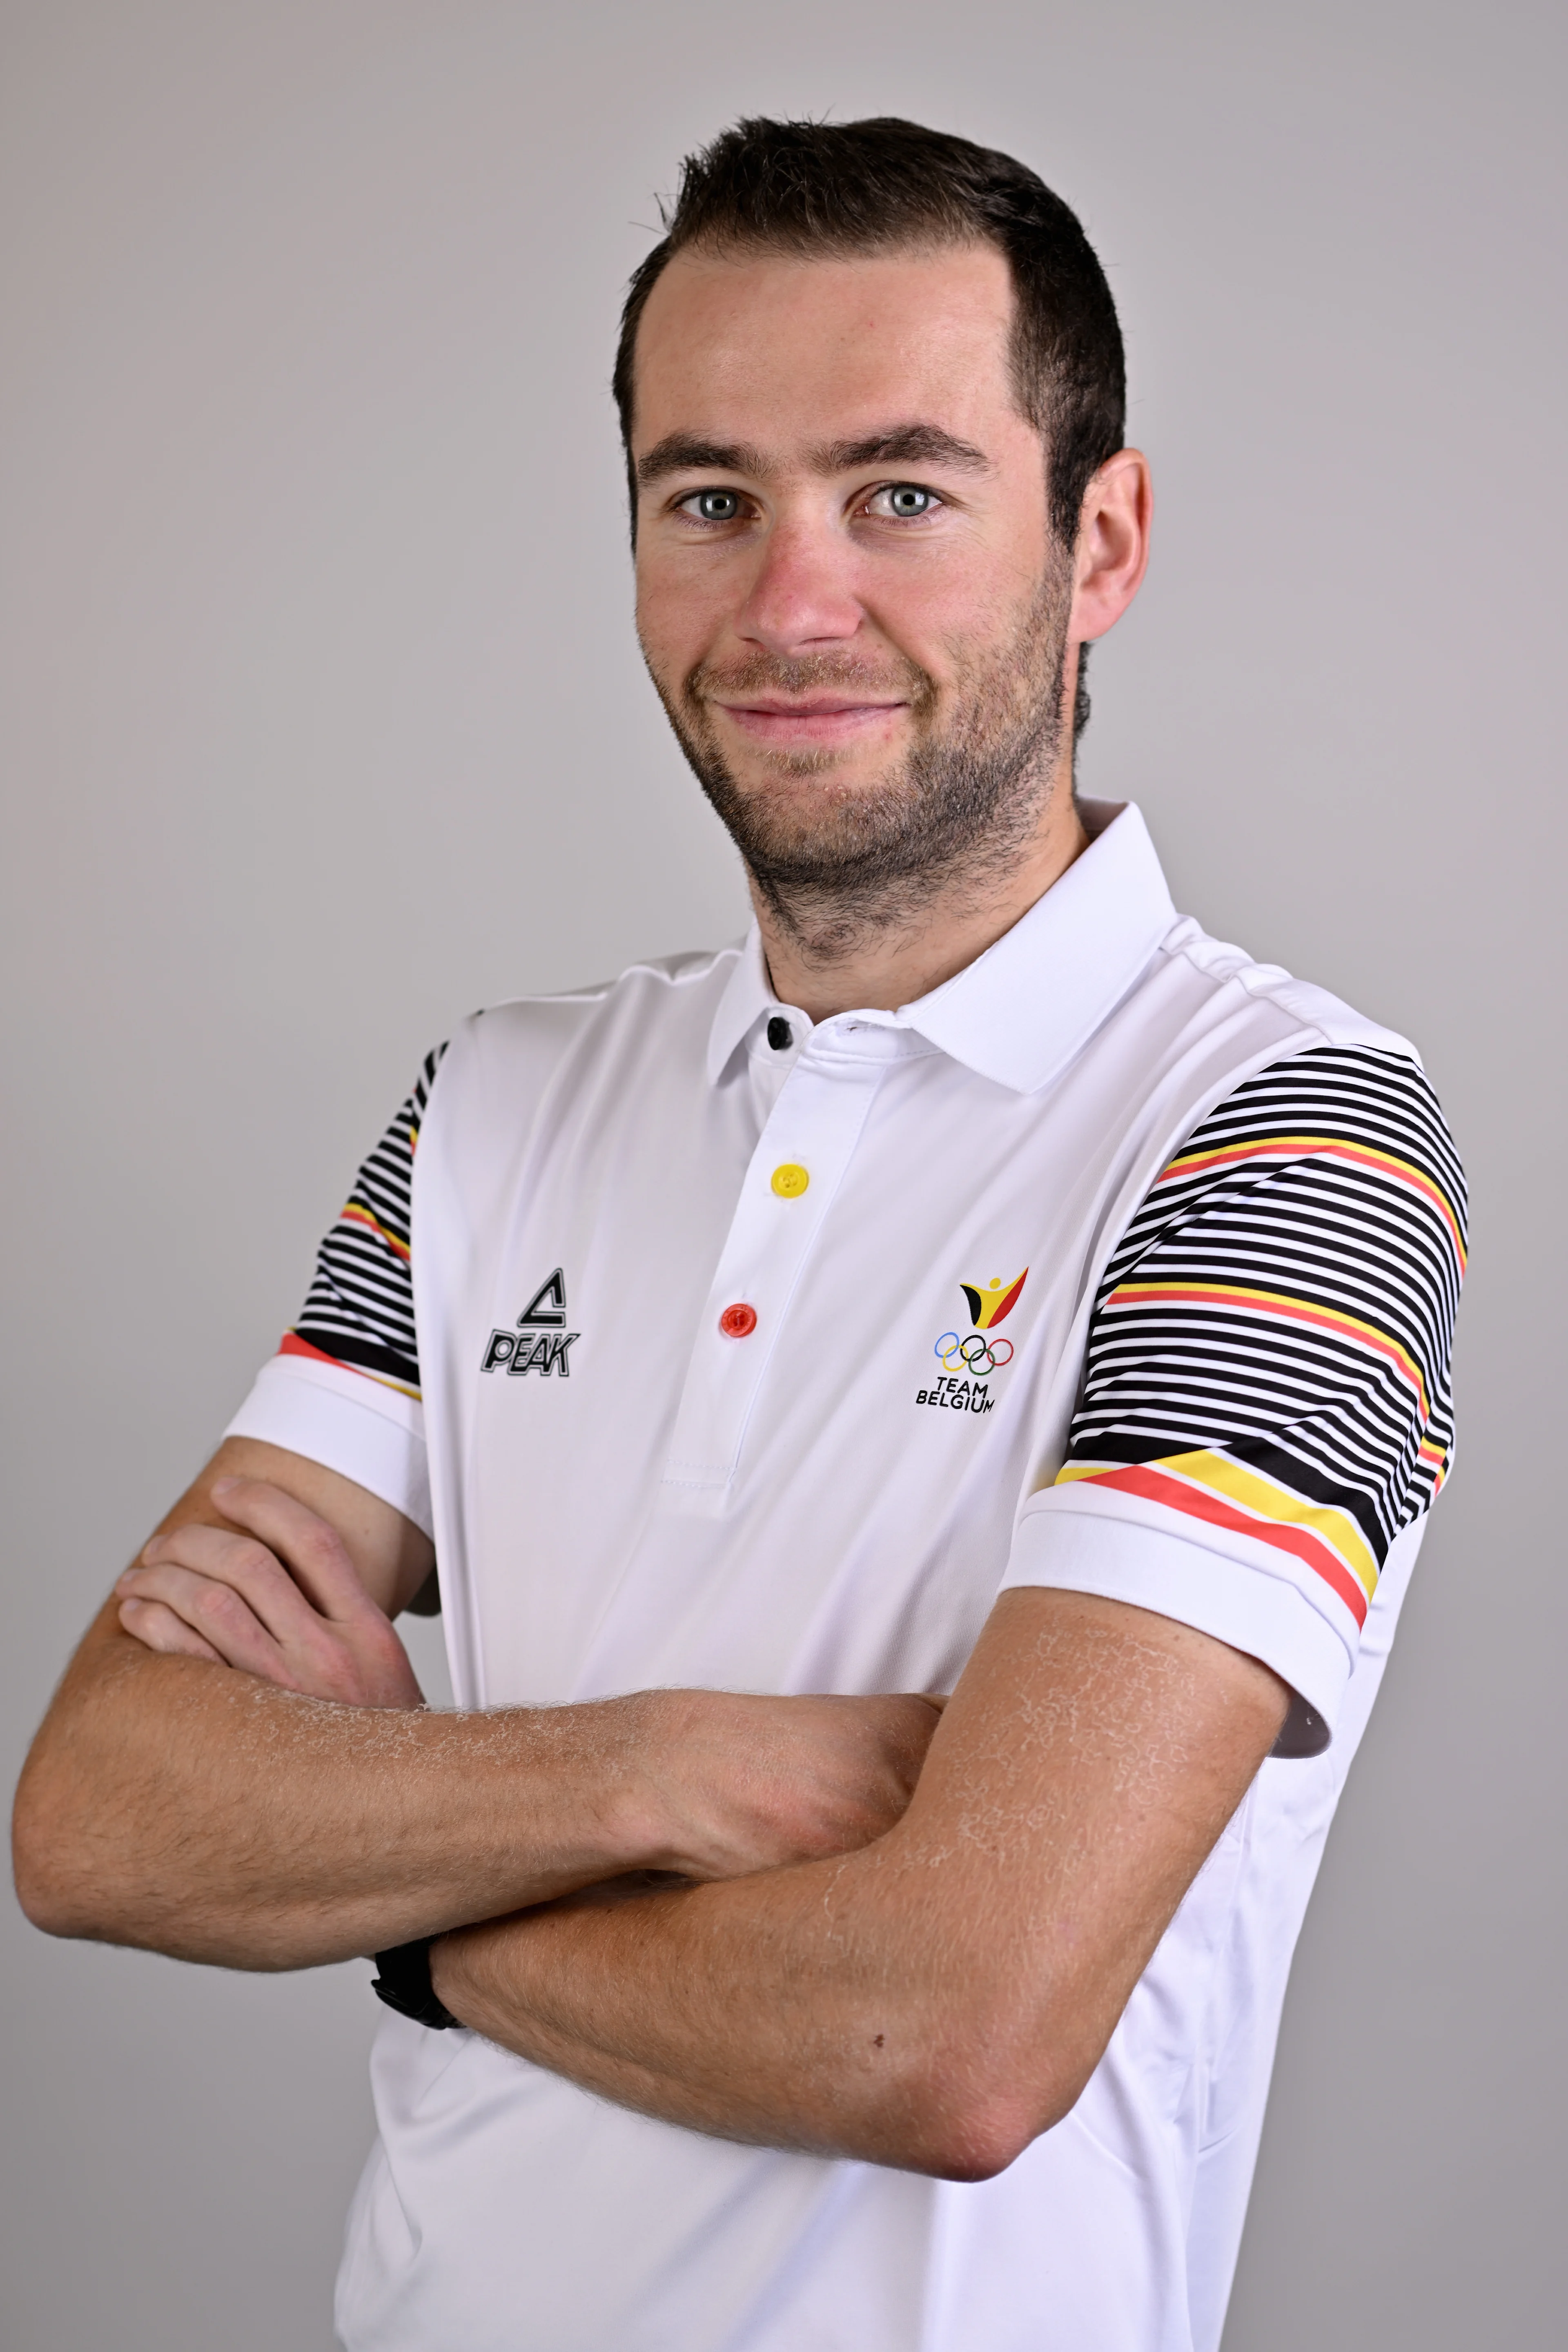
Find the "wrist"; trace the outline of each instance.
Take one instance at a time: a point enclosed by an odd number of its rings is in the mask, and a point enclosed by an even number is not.
[[[428,1968],[433,1998],[457,2023],[511,2043],[508,2029],[517,1993],[518,1956],[525,1942],[522,1917],[514,1916],[458,1927],[430,1940]]]
[[[460,1941],[461,1930],[430,1938],[427,1959],[428,1972],[434,1999],[451,2015],[457,2015],[453,2003],[461,1999],[458,1981],[459,1971],[456,1964],[455,1946]]]
[[[608,1795],[611,1836],[620,1872],[687,1870],[690,1834],[678,1774],[672,1775],[671,1765],[688,1745],[690,1727],[689,1693],[653,1689],[631,1695],[626,1699],[627,1738]]]

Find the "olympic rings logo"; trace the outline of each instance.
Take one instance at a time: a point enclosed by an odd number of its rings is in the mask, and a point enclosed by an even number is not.
[[[962,1336],[951,1330],[941,1336],[934,1345],[933,1353],[951,1373],[961,1369],[974,1374],[1000,1370],[1011,1361],[1015,1353],[1011,1341],[1005,1337],[987,1338],[985,1334],[976,1331]]]

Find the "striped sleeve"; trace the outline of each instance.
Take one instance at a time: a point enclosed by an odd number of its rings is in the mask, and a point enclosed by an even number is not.
[[[1296,1055],[1247,1080],[1196,1129],[1155,1183],[1110,1264],[1097,1297],[1068,1457],[1057,1481],[1152,1504],[1197,1535],[1230,1533],[1272,1548],[1338,1601],[1360,1629],[1392,1542],[1426,1509],[1449,1471],[1455,1441],[1448,1362],[1467,1243],[1464,1174],[1435,1095],[1415,1062],[1372,1049],[1321,1048]]]
[[[360,1171],[344,1206],[320,1246],[314,1276],[300,1318],[280,1342],[279,1354],[342,1367],[418,1400],[420,1384],[411,1268],[413,1172],[419,1129],[444,1045],[426,1055],[412,1089]]]

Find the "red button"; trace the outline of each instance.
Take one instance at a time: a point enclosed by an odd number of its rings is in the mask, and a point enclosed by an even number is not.
[[[719,1319],[719,1328],[728,1337],[738,1339],[747,1336],[754,1330],[758,1320],[755,1309],[747,1304],[736,1303],[725,1307]]]

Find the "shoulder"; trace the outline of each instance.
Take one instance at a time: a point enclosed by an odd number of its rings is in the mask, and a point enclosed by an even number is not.
[[[1180,918],[1161,943],[1157,963],[1169,979],[1211,1014],[1247,1024],[1256,1031],[1260,1051],[1300,1053],[1315,1046],[1361,1047],[1398,1056],[1420,1068],[1420,1055],[1412,1041],[1364,1014],[1331,992],[1277,965],[1259,961],[1242,947],[1214,939],[1192,918]]]
[[[610,981],[563,992],[514,999],[477,1012],[458,1025],[432,1085],[425,1131],[461,1152],[512,1148],[530,1131],[542,1107],[580,1090],[645,1083],[654,1068],[668,1082],[683,1071],[702,1071],[715,1011],[741,950],[734,947],[638,961]]]
[[[1194,920],[1180,918],[1162,940],[1127,1011],[1148,1089],[1152,1168],[1161,1165],[1234,1098],[1278,1118],[1373,1120],[1388,1144],[1406,1129],[1430,1142],[1436,1128],[1448,1154],[1453,1150],[1415,1043],[1322,987],[1206,934]],[[1279,1090],[1302,1095],[1294,1113]]]
[[[733,946],[637,961],[612,980],[565,992],[516,998],[479,1010],[458,1026],[441,1072],[442,1087],[450,1094],[458,1073],[468,1078],[491,1069],[512,1075],[548,1070],[574,1053],[606,1049],[618,1038],[655,1034],[677,1037],[686,1029],[705,1031],[741,950]]]
[[[1206,932],[1201,924],[1169,908],[1136,978],[1110,1013],[1069,1080],[1083,1120],[1118,1137],[1116,1177],[1095,1242],[1096,1276],[1142,1242],[1184,1199],[1261,1179],[1267,1167],[1295,1157],[1313,1163],[1321,1178],[1360,1149],[1418,1161],[1462,1216],[1462,1182],[1452,1144],[1412,1040],[1321,986]],[[1291,1138],[1337,1137],[1341,1148],[1330,1153]],[[1206,1133],[1215,1118],[1235,1132]]]

